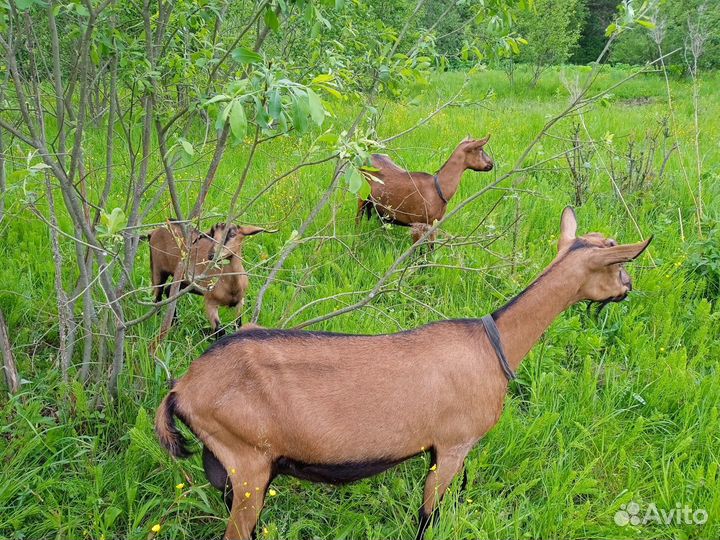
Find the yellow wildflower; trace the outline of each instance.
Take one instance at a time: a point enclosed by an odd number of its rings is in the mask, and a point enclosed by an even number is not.
[[[176,485],[176,489],[181,490],[185,487],[185,485],[184,483],[180,483]]]
[[[235,468],[231,468],[230,470],[230,474],[232,475],[236,474],[236,470]]]
[[[251,497],[251,493],[249,492],[245,492],[245,496],[246,498],[250,498]]]
[[[430,467],[430,471],[435,471],[437,469],[437,465],[435,464],[434,464]]]
[[[268,493],[272,497],[276,496],[277,494],[276,490],[272,489],[270,489]]]
[[[152,532],[157,533],[161,530],[161,526],[160,524],[156,524],[151,528]]]

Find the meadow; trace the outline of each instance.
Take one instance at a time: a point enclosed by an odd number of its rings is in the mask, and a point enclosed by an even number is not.
[[[555,255],[560,213],[567,204],[576,204],[576,185],[564,155],[577,124],[581,139],[596,141],[589,159],[577,163],[585,178],[576,210],[581,232],[600,231],[624,243],[655,235],[648,253],[627,268],[635,284],[629,299],[595,314],[580,304],[559,317],[525,360],[510,388],[501,421],[470,454],[466,464],[469,482],[463,496],[456,480],[441,506],[441,516],[426,538],[717,538],[720,534],[720,410],[718,277],[720,273],[720,109],[719,76],[713,72],[702,77],[699,115],[704,217],[698,222],[692,91],[688,79],[671,78],[672,116],[663,74],[649,72],[622,84],[597,104],[558,123],[527,156],[523,171],[490,190],[442,226],[436,251],[412,256],[367,307],[314,325],[314,329],[359,333],[393,332],[444,318],[481,317],[509,300],[539,274]],[[0,225],[0,297],[24,385],[16,396],[0,396],[0,538],[219,538],[228,516],[220,496],[206,481],[198,453],[187,461],[172,461],[156,442],[152,426],[153,412],[168,389],[165,371],[148,351],[162,319],[158,315],[131,329],[117,402],[98,409],[80,382],[63,383],[57,369],[57,318],[48,230],[23,204],[28,185],[9,185],[6,219]],[[269,288],[258,323],[270,327],[291,327],[360,300],[410,244],[408,229],[380,226],[376,219],[355,228],[356,197],[344,188],[334,195]],[[458,105],[447,107],[425,124],[390,143],[383,151],[411,170],[436,171],[463,137],[492,134],[488,149],[497,165],[491,173],[467,172],[450,209],[509,170],[548,119],[562,110],[570,98],[563,82],[585,72],[580,68],[554,68],[531,90],[521,79],[511,86],[501,71],[481,71],[471,76]],[[428,458],[416,458],[372,479],[340,488],[276,478],[258,527],[258,538],[406,538],[414,535]],[[331,182],[333,163],[300,169],[255,199],[270,179],[300,163],[313,138],[287,136],[261,146],[240,197],[241,222],[279,230],[247,239],[243,253],[251,278],[245,320],[250,318],[258,291],[277,255]],[[175,377],[209,346],[200,298],[185,296],[179,302],[179,321],[157,354]],[[378,137],[389,137],[413,126],[459,90],[466,74],[453,72],[436,76],[424,96],[410,106],[381,99]],[[617,525],[614,517],[631,502],[667,510],[684,506],[707,511],[705,523]],[[223,213],[247,158],[247,145],[229,148],[209,197],[207,227]],[[605,68],[592,89],[600,93],[630,74],[630,68]],[[136,287],[149,286],[148,249],[142,246],[132,282]],[[335,102],[329,122],[347,122],[358,106]],[[146,218],[146,224],[159,223],[173,215],[168,202]],[[89,139],[101,163],[105,131],[99,126]],[[202,174],[191,167],[178,171],[180,190]],[[637,174],[637,161],[649,158],[646,174]],[[193,205],[195,190],[184,189],[185,205]],[[108,207],[124,205],[119,191]],[[229,324],[233,315],[228,309],[220,315]]]

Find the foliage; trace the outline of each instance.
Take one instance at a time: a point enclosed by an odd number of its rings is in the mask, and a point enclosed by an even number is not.
[[[524,47],[519,57],[519,61],[529,63],[534,67],[531,85],[536,85],[541,75],[549,66],[565,63],[577,48],[581,33],[582,18],[581,16],[582,0],[536,0],[534,4],[534,11],[528,11],[523,13],[518,17],[516,29],[527,41],[528,45]]]
[[[693,243],[689,252],[688,266],[692,271],[697,279],[705,280],[708,296],[716,300],[720,298],[720,227],[716,221],[709,221],[706,236]]]
[[[660,45],[665,53],[680,49],[668,62],[677,65],[685,65],[684,52],[688,37],[688,23],[699,17],[707,39],[704,52],[700,60],[700,68],[705,69],[712,69],[720,67],[720,3],[706,0],[692,0],[685,2],[677,2],[670,0],[660,0],[654,17],[660,30],[659,34],[642,28],[638,28],[621,37],[611,56],[611,61],[632,64],[641,64],[655,59],[658,55],[657,37],[660,37]]]
[[[251,149],[223,212],[226,219],[237,219],[239,200],[258,149],[277,137],[306,137],[318,126],[326,130],[315,134],[300,168],[316,162],[336,161],[334,179],[344,176],[353,193],[362,188],[358,168],[367,164],[370,149],[378,146],[373,133],[376,109],[371,103],[379,95],[412,100],[428,89],[428,76],[444,62],[434,47],[434,24],[424,28],[417,14],[425,1],[405,2],[393,7],[383,1],[261,0],[240,3],[223,0],[130,3],[27,0],[0,4],[0,25],[6,32],[0,38],[6,76],[0,84],[3,112],[0,127],[12,136],[12,146],[40,161],[25,169],[13,163],[10,175],[25,174],[34,211],[49,226],[55,272],[62,376],[68,381],[78,333],[82,325],[82,365],[77,377],[86,382],[91,376],[91,359],[112,349],[113,360],[107,384],[113,397],[124,365],[126,333],[160,307],[156,305],[129,321],[124,312],[148,292],[131,279],[146,218],[165,200],[179,222],[200,221],[206,214],[205,201],[214,187],[221,160],[228,148],[239,144]],[[476,25],[494,21],[507,7],[523,0],[479,0],[463,4]],[[330,121],[335,106],[349,99],[360,108],[346,126]],[[182,170],[201,163],[205,172],[179,186]],[[108,143],[95,155],[85,153],[103,127]],[[472,41],[476,49],[502,46],[478,37]],[[63,271],[67,257],[76,261],[76,276]],[[69,224],[71,233],[55,226],[63,221]],[[113,322],[114,334],[102,326]],[[76,248],[65,251],[68,239]]]

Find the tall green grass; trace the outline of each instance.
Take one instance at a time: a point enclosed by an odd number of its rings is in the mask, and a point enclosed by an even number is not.
[[[595,319],[581,305],[560,316],[521,366],[518,381],[511,385],[501,421],[467,458],[469,485],[463,499],[456,482],[442,504],[442,514],[427,538],[716,538],[720,533],[720,489],[717,470],[720,459],[720,378],[718,374],[720,315],[716,293],[696,271],[694,249],[717,256],[720,246],[699,240],[693,200],[680,165],[680,153],[673,152],[663,178],[653,178],[647,189],[623,195],[643,234],[656,236],[649,253],[629,268],[636,289],[626,302],[611,306]],[[55,361],[58,340],[48,231],[23,205],[23,185],[11,185],[8,219],[0,225],[0,301],[9,323],[24,384],[20,395],[2,398],[0,445],[0,538],[201,538],[222,536],[227,515],[219,495],[206,483],[198,457],[175,463],[157,446],[151,429],[154,410],[167,389],[165,376],[147,350],[160,325],[160,316],[132,329],[118,401],[99,412],[91,403],[98,390],[61,382]],[[481,317],[521,290],[554,256],[561,208],[572,201],[572,186],[565,162],[559,159],[518,176],[480,198],[443,226],[440,239],[449,245],[411,262],[438,266],[406,270],[400,292],[382,294],[367,308],[323,322],[317,329],[376,334],[411,327],[444,317]],[[406,228],[381,228],[376,221],[354,228],[355,197],[341,190],[324,211],[267,294],[260,323],[267,326],[293,325],[358,300],[411,242]],[[424,126],[393,142],[385,151],[410,170],[436,170],[463,136],[493,133],[489,148],[498,166],[489,174],[468,172],[450,208],[508,170],[550,116],[559,112],[568,100],[557,69],[530,90],[521,82],[510,88],[502,72],[479,72],[468,84],[465,107],[449,107]],[[279,477],[259,523],[259,538],[406,538],[414,534],[427,461],[420,457],[372,479],[338,489]],[[274,258],[330,182],[332,164],[303,169],[277,185],[242,215],[242,222],[279,227],[279,233],[248,238],[244,254],[252,274],[248,300],[249,310]],[[668,114],[664,78],[654,74],[638,76],[583,116],[593,138],[610,136],[620,156],[631,137],[639,141]],[[577,209],[581,232],[598,230],[624,242],[636,241],[639,235],[608,177],[595,160],[587,203]],[[716,226],[718,214],[720,103],[717,74],[704,78],[701,123],[706,175],[704,236]],[[207,347],[200,299],[184,297],[179,303],[180,321],[159,353],[176,377]],[[284,136],[261,148],[239,203],[242,208],[274,177],[298,163],[310,140]],[[464,73],[450,73],[436,78],[427,94],[415,106],[381,103],[380,138],[412,126],[460,88]],[[629,501],[671,510],[678,503],[709,512],[705,525],[615,525],[614,514]],[[244,164],[248,148],[229,149],[207,206],[222,215]],[[687,170],[691,172],[692,105],[687,81],[673,80],[676,131]],[[570,147],[562,138],[547,138],[527,157],[529,166]],[[199,165],[177,172],[187,206],[195,202],[190,183],[203,174]],[[134,284],[149,285],[147,248],[140,248]],[[91,136],[88,169],[102,160],[103,129]],[[611,69],[595,84],[598,92],[622,79],[629,72]],[[346,122],[357,106],[335,102],[333,122]],[[158,222],[172,214],[167,200],[147,221]],[[557,136],[569,136],[572,118],[552,131]],[[109,207],[124,203],[118,190]],[[117,177],[127,165],[118,155]],[[492,88],[493,98],[474,104]],[[309,301],[322,300],[291,317]],[[73,283],[72,269],[68,268],[65,283]],[[497,210],[481,221],[499,199]]]

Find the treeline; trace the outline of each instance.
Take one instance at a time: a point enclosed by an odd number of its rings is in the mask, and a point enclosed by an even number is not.
[[[425,3],[414,18],[414,30],[419,32],[434,25],[432,45],[450,66],[462,66],[478,60],[485,61],[496,67],[506,67],[507,62],[528,64],[534,67],[537,77],[548,66],[564,64],[586,64],[598,60],[608,40],[608,28],[623,10],[629,19],[646,8],[646,3],[617,0],[535,0],[491,5],[493,17],[485,17],[479,22],[477,3],[460,3],[444,0]],[[615,64],[643,64],[659,57],[659,48],[665,53],[680,49],[668,62],[677,73],[686,72],[691,55],[684,52],[691,46],[691,33],[699,34],[703,50],[698,62],[701,69],[720,68],[720,2],[707,0],[654,0],[647,10],[649,21],[644,25],[637,25],[617,38],[605,59]],[[373,0],[364,14],[370,27],[379,21],[391,25],[406,18],[416,8],[416,2],[407,0]],[[478,43],[492,43],[496,46],[478,52],[474,46]],[[454,3],[453,9],[446,9]]]

